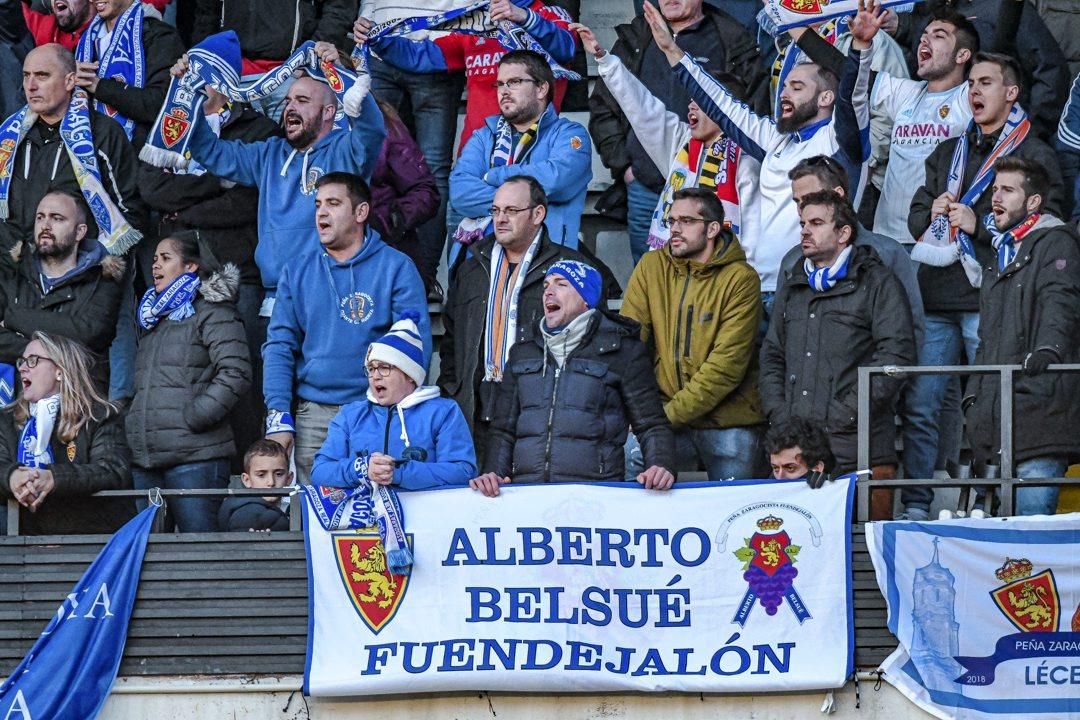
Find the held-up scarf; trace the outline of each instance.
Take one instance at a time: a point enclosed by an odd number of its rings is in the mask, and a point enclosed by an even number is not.
[[[521,162],[535,142],[539,129],[539,121],[528,128],[519,135],[515,145],[513,125],[501,116],[496,125],[494,148],[488,166],[494,168]],[[454,235],[455,242],[468,246],[487,235],[493,218],[485,216],[473,218],[462,218]]]
[[[160,295],[151,286],[142,297],[138,310],[137,321],[142,328],[152,331],[164,316],[174,321],[181,321],[195,314],[193,300],[202,282],[195,273],[184,273],[175,279]]]
[[[805,258],[804,267],[810,287],[817,292],[822,292],[832,289],[838,281],[846,277],[852,248],[848,245],[838,256],[831,266],[822,268],[816,268],[810,258]]]
[[[684,188],[695,187],[714,189],[717,197],[722,203],[725,214],[725,226],[730,227],[737,236],[740,228],[741,216],[736,178],[741,151],[737,143],[728,138],[722,138],[708,145],[696,139],[691,139],[680,149],[672,163],[667,181],[660,195],[660,199],[651,219],[648,241],[651,250],[662,248],[669,240],[670,230],[666,225],[672,204],[674,193]]]
[[[765,6],[758,16],[759,24],[772,34],[793,28],[815,24],[834,18],[856,15],[860,0],[833,0],[829,2],[825,0],[766,0]],[[880,0],[881,9],[890,8],[897,12],[910,11],[919,0]]]
[[[104,79],[119,79],[129,86],[143,88],[145,81],[145,64],[142,34],[144,11],[141,2],[136,1],[120,15],[115,24],[107,48],[98,60],[97,77]],[[104,19],[96,15],[81,37],[75,51],[76,61],[81,62],[93,62],[97,56],[97,38],[100,33],[106,32]],[[95,99],[95,109],[112,117],[122,125],[129,140],[133,137],[135,122],[121,115],[117,110]]]
[[[100,173],[92,132],[88,95],[81,88],[73,92],[67,111],[61,121],[59,133],[70,160],[77,183],[99,229],[98,239],[111,255],[123,255],[141,239],[142,235],[130,225],[106,191]],[[9,197],[11,181],[15,171],[13,166],[17,149],[39,117],[25,106],[0,125],[0,221],[9,217]]]
[[[18,463],[24,467],[41,468],[49,467],[54,461],[50,445],[52,435],[60,405],[60,395],[57,394],[30,404],[30,415],[21,433],[18,448]]]
[[[396,18],[377,25],[370,31],[368,42],[355,47],[352,55],[359,73],[367,75],[370,50],[368,46],[385,37],[400,36],[423,30],[435,30],[460,33],[494,38],[509,50],[528,50],[538,53],[548,62],[556,79],[581,80],[580,75],[564,68],[555,61],[537,40],[521,26],[506,20],[491,23],[487,11],[490,0],[480,0],[469,5],[429,16],[419,16]],[[568,23],[571,19],[562,9],[551,8],[564,16]]]
[[[964,204],[973,208],[981,195],[991,183],[994,177],[993,166],[998,159],[1010,154],[1026,139],[1031,127],[1027,114],[1018,103],[1014,103],[1007,120],[1000,133],[996,144],[979,169],[965,193],[961,197],[968,152],[968,136],[976,126],[973,120],[967,132],[958,138],[951,161],[946,190]],[[965,232],[951,226],[946,213],[933,218],[928,228],[912,249],[911,256],[913,260],[937,267],[949,266],[959,260],[962,264],[971,287],[979,288],[981,284],[982,268],[976,258],[972,238]]]
[[[500,244],[494,243],[489,267],[490,283],[484,331],[484,381],[501,382],[504,364],[516,339],[520,293],[531,264],[540,245],[541,233],[537,233],[518,266],[511,270],[508,258]]]
[[[195,123],[206,122],[202,109],[206,96],[202,89],[208,85],[235,102],[250,102],[268,95],[290,79],[296,70],[303,69],[312,77],[327,84],[338,99],[339,109],[335,119],[335,129],[349,129],[346,113],[353,117],[359,114],[360,104],[370,87],[370,79],[366,77],[359,80],[354,73],[322,60],[314,53],[314,42],[305,42],[278,67],[245,86],[241,86],[241,51],[235,31],[226,31],[208,37],[188,51],[189,69],[181,78],[172,79],[163,105],[139,158],[158,167],[183,168],[188,166],[190,155],[188,148]],[[355,103],[355,112],[349,112],[344,100],[350,90]]]

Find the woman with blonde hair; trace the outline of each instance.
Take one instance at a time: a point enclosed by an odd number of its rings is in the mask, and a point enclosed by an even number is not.
[[[0,498],[14,498],[20,505],[20,535],[112,533],[133,515],[134,506],[130,500],[88,497],[99,490],[131,488],[130,462],[121,415],[100,394],[89,377],[92,360],[87,349],[73,339],[36,332],[17,361],[18,398],[0,413]]]

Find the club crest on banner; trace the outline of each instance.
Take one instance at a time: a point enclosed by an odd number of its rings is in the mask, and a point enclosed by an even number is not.
[[[0,178],[6,177],[10,172],[9,167],[9,163],[15,151],[16,145],[16,141],[12,139],[5,139],[0,144]]]
[[[780,6],[793,12],[800,13],[813,14],[820,13],[822,9],[828,5],[830,0],[780,0]]]
[[[162,118],[161,127],[162,135],[164,142],[167,147],[171,147],[181,140],[181,139],[187,131],[190,125],[186,111],[178,108],[174,108],[172,113]]]
[[[392,575],[387,566],[385,553],[376,527],[362,530],[333,534],[334,549],[339,571],[347,593],[354,607],[362,620],[373,633],[377,634],[393,619],[404,596],[409,583],[409,575]],[[411,548],[414,536],[406,534]]]
[[[744,540],[744,546],[734,551],[735,557],[743,563],[743,578],[749,585],[733,621],[744,627],[756,602],[760,602],[769,616],[776,615],[781,604],[786,601],[800,623],[811,617],[793,584],[798,572],[794,565],[801,546],[793,544],[787,531],[782,529],[784,520],[774,514],[756,520],[757,532]]]
[[[1052,570],[1048,569],[1032,576],[1033,566],[1028,559],[1007,559],[995,573],[998,579],[1005,583],[990,593],[1000,611],[1022,632],[1054,632],[1058,630],[1060,614],[1060,599]]]

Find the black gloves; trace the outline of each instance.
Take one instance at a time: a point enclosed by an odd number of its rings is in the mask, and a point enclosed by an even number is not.
[[[1025,357],[1022,363],[1022,371],[1026,376],[1033,377],[1045,372],[1049,365],[1057,359],[1056,354],[1049,350],[1041,349],[1030,353]]]

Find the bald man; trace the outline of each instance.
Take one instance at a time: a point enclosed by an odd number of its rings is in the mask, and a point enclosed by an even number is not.
[[[282,267],[300,252],[319,250],[315,221],[315,182],[326,173],[342,171],[357,174],[369,181],[386,135],[382,115],[370,94],[364,99],[359,117],[350,118],[351,131],[334,131],[334,119],[338,108],[335,96],[325,83],[306,76],[297,79],[289,88],[282,115],[282,125],[285,135],[250,143],[220,140],[204,122],[195,124],[189,149],[193,158],[216,175],[241,184],[259,186],[258,243],[255,254],[266,296],[261,315],[269,318]],[[325,61],[338,62],[338,50],[330,43],[318,42],[314,50]],[[186,54],[173,68],[173,75],[179,77],[189,68]]]
[[[0,226],[0,249],[7,250],[20,240],[29,239],[33,230],[36,207],[48,191],[60,189],[77,195],[81,192],[70,158],[60,134],[61,122],[69,110],[75,88],[76,63],[73,54],[61,45],[53,43],[34,48],[26,57],[23,66],[23,88],[28,104],[19,113],[26,111],[26,119],[34,121],[21,137],[16,126],[12,134],[0,132],[0,196],[3,188],[5,174],[10,173],[10,184],[7,190],[7,217]],[[89,109],[90,130],[101,182],[112,201],[131,224],[137,226],[142,214],[136,187],[137,157],[121,126],[109,117]],[[97,237],[99,230],[92,216],[88,221],[90,237]],[[9,124],[6,120],[0,128],[7,128]]]

